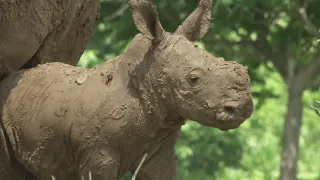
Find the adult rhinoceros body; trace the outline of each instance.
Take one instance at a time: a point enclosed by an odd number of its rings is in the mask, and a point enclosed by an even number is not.
[[[52,0],[48,1],[38,0],[0,0],[0,80],[11,72],[17,71],[22,68],[28,68],[36,66],[38,64],[43,64],[49,62],[61,62],[72,65],[76,65],[79,59],[87,45],[92,35],[99,16],[99,0]]]

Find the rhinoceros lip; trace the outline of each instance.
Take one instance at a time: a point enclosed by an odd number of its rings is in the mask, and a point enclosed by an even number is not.
[[[243,123],[245,118],[241,117],[236,117],[232,115],[227,116],[223,116],[223,118],[217,118],[218,116],[218,112],[215,117],[211,119],[212,125],[210,126],[215,127],[223,131],[226,131],[237,128]]]
[[[229,130],[238,128],[241,124],[230,124],[230,122],[223,121],[221,122],[216,122],[219,124],[213,127],[215,127],[223,131],[227,131]]]
[[[228,121],[226,122],[234,120],[234,117],[236,116],[232,115],[231,115],[223,111],[219,112],[216,114],[216,116],[217,121],[225,121],[223,122]]]

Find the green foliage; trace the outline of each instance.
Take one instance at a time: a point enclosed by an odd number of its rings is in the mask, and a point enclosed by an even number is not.
[[[315,100],[311,106],[312,108],[319,117],[320,115],[320,101]]]

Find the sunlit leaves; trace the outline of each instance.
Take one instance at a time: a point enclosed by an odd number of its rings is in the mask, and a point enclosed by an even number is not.
[[[238,27],[238,32],[239,34],[244,36],[248,35],[248,31],[245,29],[241,27],[239,29]]]
[[[257,33],[256,32],[252,32],[251,34],[250,32],[250,38],[252,41],[256,41],[257,39]]]
[[[91,67],[96,66],[102,63],[104,61],[99,60],[99,58],[95,55],[98,54],[93,51],[95,50],[86,50],[84,54],[82,56],[78,64],[78,66],[83,67]]]

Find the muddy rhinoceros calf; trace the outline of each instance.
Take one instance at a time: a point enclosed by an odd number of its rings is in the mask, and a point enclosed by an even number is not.
[[[136,35],[129,49],[123,54],[106,62],[97,68],[85,69],[60,63],[51,63],[14,73],[0,83],[2,132],[1,153],[0,166],[0,176],[6,179],[21,179],[28,174],[31,178],[48,179],[53,175],[59,180],[74,180],[91,173],[94,180],[117,180],[126,173],[135,171],[145,153],[149,154],[138,173],[137,180],[176,180],[176,159],[174,148],[180,129],[187,118],[204,125],[225,130],[236,128],[252,115],[253,107],[247,68],[235,62],[230,62],[215,57],[194,45],[192,41],[201,39],[208,30],[211,19],[211,0],[201,0],[198,7],[174,33],[168,33],[161,27],[155,7],[147,0],[130,0],[134,22],[141,34]]]

